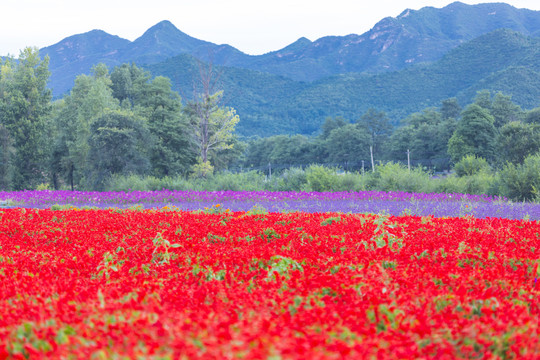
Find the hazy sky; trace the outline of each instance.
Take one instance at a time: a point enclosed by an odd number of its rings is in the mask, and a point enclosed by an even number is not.
[[[0,55],[19,55],[20,49],[29,46],[43,47],[54,44],[66,37],[96,29],[131,40],[141,36],[148,28],[162,20],[169,20],[182,31],[196,38],[220,44],[227,43],[248,54],[260,54],[282,48],[303,36],[313,40],[328,35],[362,34],[370,29],[381,19],[388,16],[395,17],[407,8],[416,9],[426,6],[441,8],[452,2],[448,0],[306,0],[95,0],[2,0],[0,22]],[[506,2],[516,7],[540,10],[540,0],[507,0]],[[465,3],[474,4],[496,1],[461,0]]]

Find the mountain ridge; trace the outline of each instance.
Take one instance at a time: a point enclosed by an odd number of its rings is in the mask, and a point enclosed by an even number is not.
[[[540,11],[521,9],[502,3],[470,5],[454,2],[442,8],[426,7],[416,10],[406,9],[396,17],[387,17],[377,22],[373,28],[361,35],[353,34],[342,36],[325,36],[313,41],[302,37],[286,47],[260,55],[248,55],[227,44],[216,44],[195,38],[182,32],[168,20],[163,20],[150,28],[133,42],[111,35],[89,40],[84,38],[93,36],[91,32],[71,36],[40,50],[40,54],[50,56],[51,87],[55,96],[60,96],[72,87],[74,78],[81,73],[89,73],[92,66],[99,62],[114,66],[125,62],[150,65],[163,61],[170,57],[186,53],[205,61],[211,61],[216,64],[261,71],[301,81],[313,81],[332,75],[351,72],[374,73],[399,70],[415,64],[436,61],[452,48],[481,35],[503,27],[518,31],[526,35],[540,34]],[[62,43],[71,42],[95,42],[94,49],[87,46],[81,54],[82,58],[62,56]]]
[[[238,126],[239,133],[243,135],[304,134],[308,135],[317,131],[327,117],[342,116],[352,121],[357,119],[370,108],[386,112],[395,124],[410,114],[434,106],[439,106],[442,100],[456,96],[461,104],[470,103],[478,90],[486,89],[495,93],[499,91],[512,96],[514,101],[526,109],[540,106],[540,38],[527,37],[517,32],[506,29],[499,29],[465,43],[452,50],[436,62],[418,64],[398,71],[375,74],[357,73],[336,74],[313,82],[303,82],[254,70],[216,66],[215,70],[222,73],[221,77],[223,88],[229,100],[226,105],[234,107],[242,120]],[[192,73],[197,72],[198,62],[191,55],[183,54],[160,63],[145,67],[153,74],[171,78],[175,89],[189,99],[191,89]]]

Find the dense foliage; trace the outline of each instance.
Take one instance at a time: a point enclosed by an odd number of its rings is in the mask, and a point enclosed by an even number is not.
[[[525,109],[537,108],[540,88],[540,38],[527,38],[518,32],[501,29],[465,43],[445,54],[441,59],[431,63],[408,67],[399,71],[367,74],[354,72],[335,75],[312,82],[301,82],[256,71],[226,66],[220,67],[223,73],[222,80],[228,104],[236,109],[242,120],[238,128],[240,134],[248,136],[255,135],[264,136],[278,134],[297,134],[310,135],[318,130],[326,117],[340,116],[353,119],[373,108],[386,112],[393,124],[413,113],[421,111],[428,107],[438,106],[445,99],[455,97],[463,105],[472,102],[477,92],[486,89],[494,93],[501,92],[512,97],[513,101]],[[175,89],[189,96],[192,85],[192,74],[196,67],[196,62],[193,57],[185,54],[146,67],[152,74],[165,76],[174,79]]]
[[[439,107],[430,107],[406,117],[396,127],[386,112],[371,108],[353,118],[327,117],[313,137],[280,135],[261,138],[240,138],[234,133],[236,124],[243,124],[234,110],[220,103],[228,96],[219,89],[220,81],[228,77],[217,68],[201,62],[191,64],[200,75],[199,88],[185,106],[167,78],[151,76],[149,72],[133,64],[117,66],[110,71],[104,64],[96,64],[91,75],[80,75],[76,80],[72,91],[62,99],[51,103],[50,91],[46,88],[48,59],[40,59],[35,49],[25,49],[18,62],[10,58],[3,61],[0,82],[0,184],[4,190],[46,188],[80,190],[111,189],[117,187],[118,179],[154,178],[145,188],[185,188],[186,184],[195,188],[214,181],[210,187],[218,189],[343,191],[360,189],[487,193],[506,196],[516,200],[532,200],[538,197],[538,186],[531,161],[524,162],[540,150],[540,119],[538,108],[524,111],[508,94],[478,91],[473,102],[462,109],[457,98],[442,99]],[[490,169],[474,175],[474,181],[452,176],[444,184],[429,182],[429,171],[447,171],[468,155],[486,160]],[[235,175],[212,176],[212,171],[258,171],[246,181]],[[521,181],[517,189],[501,177],[502,171]],[[409,166],[405,175],[397,162]]]

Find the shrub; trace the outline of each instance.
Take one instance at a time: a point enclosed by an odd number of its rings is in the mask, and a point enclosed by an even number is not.
[[[116,192],[123,191],[143,191],[147,190],[145,182],[141,176],[133,174],[127,175],[121,175],[115,174],[110,177],[106,187],[106,191],[112,191]]]
[[[362,191],[366,189],[366,185],[365,178],[361,175],[357,173],[346,172],[344,173],[338,174],[337,181],[336,185],[334,189],[336,191]]]
[[[192,175],[191,173],[192,178],[205,178],[212,175],[214,171],[214,167],[209,161],[203,162],[203,161],[199,159],[199,161],[191,167]]]
[[[223,172],[212,176],[206,179],[200,180],[204,190],[213,191],[227,190],[238,191],[255,191],[263,189],[264,185],[264,175],[256,171],[250,171],[243,173],[237,173]]]
[[[280,191],[302,191],[306,189],[307,183],[307,176],[306,172],[301,168],[294,167],[284,170],[283,173],[278,177],[274,177],[275,181],[274,185],[274,189]]]
[[[373,190],[384,191],[424,192],[433,192],[434,184],[431,180],[431,175],[426,171],[419,167],[413,168],[409,171],[407,167],[398,163],[389,162],[387,164],[376,166],[376,172],[368,175],[367,184],[368,188]]]
[[[338,182],[338,176],[335,170],[318,165],[312,165],[306,169],[307,190],[310,191],[322,192],[329,191],[333,191],[336,186]]]
[[[523,164],[517,166],[508,162],[497,176],[497,181],[498,191],[501,195],[517,201],[529,201],[537,199],[540,188],[540,154],[537,154],[526,157]]]
[[[476,157],[475,155],[468,155],[463,157],[459,162],[455,164],[454,169],[458,177],[467,176],[471,176],[481,172],[489,173],[491,169],[490,166],[486,160],[480,157]]]
[[[480,172],[473,175],[460,177],[455,175],[450,176],[436,180],[435,184],[435,192],[455,193],[472,194],[484,194],[497,195],[493,193],[495,185],[495,177],[490,173],[484,172]]]

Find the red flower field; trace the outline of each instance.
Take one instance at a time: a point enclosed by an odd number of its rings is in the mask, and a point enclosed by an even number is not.
[[[536,221],[433,217],[290,213],[226,213],[216,214],[150,210],[49,210],[3,209],[0,214],[0,359],[199,359],[308,359],[499,358],[540,359],[539,321],[540,223]]]

